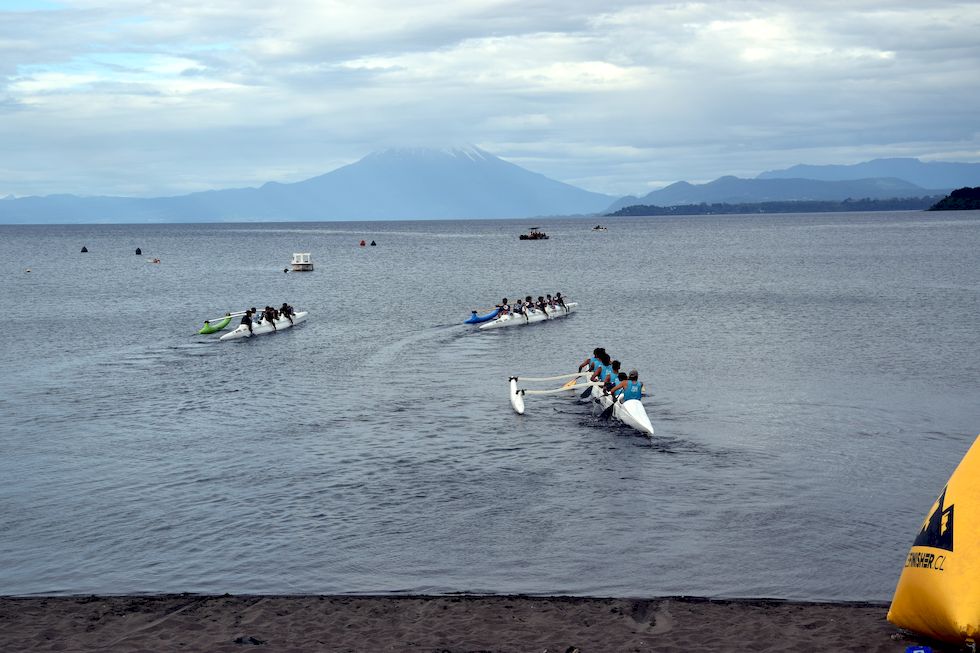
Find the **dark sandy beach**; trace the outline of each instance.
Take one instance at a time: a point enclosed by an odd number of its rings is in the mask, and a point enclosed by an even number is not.
[[[515,652],[670,651],[901,651],[921,641],[902,633],[886,621],[887,605],[871,603],[816,603],[757,600],[712,600],[685,598],[638,599],[504,596],[231,596],[163,595],[159,596],[0,598],[0,650],[5,651],[333,651],[511,651]]]

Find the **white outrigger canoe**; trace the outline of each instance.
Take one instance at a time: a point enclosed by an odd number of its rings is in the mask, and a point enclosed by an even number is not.
[[[526,316],[523,314],[511,313],[498,317],[491,321],[480,324],[478,328],[482,330],[501,328],[515,326],[519,326],[558,318],[566,316],[577,309],[578,302],[566,302],[565,307],[558,306],[554,309],[546,307],[544,312],[536,309],[528,312]]]
[[[287,318],[282,317],[275,321],[274,324],[264,320],[253,323],[251,333],[246,325],[241,325],[232,331],[221,336],[219,340],[223,341],[244,338],[271,333],[289,328],[304,321],[308,315],[308,311],[299,311],[292,316],[292,324]]]
[[[569,384],[553,390],[532,390],[517,387],[517,381],[522,378],[529,381],[543,381],[587,378],[588,372],[552,377],[511,377],[509,390],[510,402],[515,412],[521,415],[525,413],[524,397],[529,394],[535,395],[544,394],[557,394],[563,392],[574,392],[587,389],[588,393],[583,392],[579,400],[598,406],[601,412],[612,407],[611,416],[647,436],[654,435],[654,429],[641,402],[637,400],[614,400],[611,395],[603,393],[600,383],[587,382],[585,383]]]

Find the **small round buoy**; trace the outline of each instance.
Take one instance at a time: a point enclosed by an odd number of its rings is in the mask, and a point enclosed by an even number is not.
[[[81,249],[81,253],[88,253],[88,250],[86,246],[83,246]]]
[[[284,268],[283,271],[283,273],[288,273],[289,271],[289,269],[288,268]]]
[[[141,248],[136,248],[135,253],[137,255],[142,255],[142,253]]]
[[[370,244],[370,246],[375,246],[377,245],[375,241],[373,239]]]
[[[365,240],[361,240],[359,244],[359,246],[363,247],[367,245],[366,244]]]

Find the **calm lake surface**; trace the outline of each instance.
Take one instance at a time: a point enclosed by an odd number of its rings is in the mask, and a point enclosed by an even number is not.
[[[0,346],[0,594],[175,592],[292,593],[468,592],[634,596],[685,595],[843,600],[888,600],[921,521],[980,428],[980,212],[934,213],[885,213],[610,219],[608,233],[590,232],[595,220],[540,220],[549,241],[519,242],[526,221],[0,227],[0,296],[9,324]],[[658,434],[651,440],[590,416],[588,408],[563,397],[528,397],[526,416],[513,414],[507,400],[507,376],[566,374],[600,344],[656,390],[645,404]],[[558,291],[580,304],[580,312],[553,322],[486,333],[461,325],[470,312],[509,297]],[[307,323],[283,333],[230,343],[195,334],[205,317],[286,301],[311,314]],[[316,272],[282,274],[294,251],[313,253]]]

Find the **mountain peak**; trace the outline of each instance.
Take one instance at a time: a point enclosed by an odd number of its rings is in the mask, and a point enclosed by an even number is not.
[[[361,161],[380,160],[424,160],[451,159],[477,161],[490,161],[499,160],[497,157],[473,145],[439,148],[419,147],[392,147],[373,152],[364,157]]]

